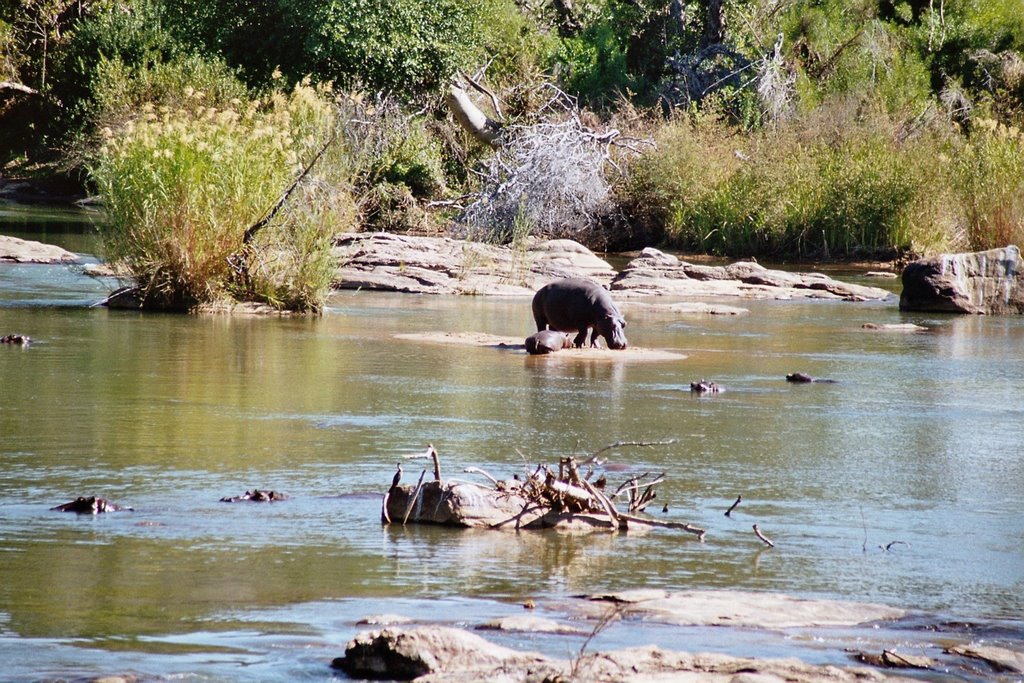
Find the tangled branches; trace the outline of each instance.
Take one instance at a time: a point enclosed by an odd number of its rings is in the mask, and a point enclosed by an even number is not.
[[[668,522],[637,516],[657,497],[655,487],[665,480],[665,472],[656,474],[649,472],[628,478],[610,494],[606,478],[603,474],[593,481],[594,465],[600,463],[595,456],[585,460],[586,472],[581,474],[581,464],[573,455],[559,459],[557,473],[549,466],[541,464],[513,491],[526,500],[530,506],[558,515],[588,515],[607,516],[610,530],[627,530],[631,524],[679,529],[693,533],[703,540],[705,531],[689,524]],[[625,512],[617,506],[625,504]]]
[[[506,126],[502,132],[500,149],[487,163],[482,172],[482,189],[474,202],[466,208],[459,221],[459,236],[506,245],[531,234],[548,238],[571,238],[581,240],[587,232],[594,229],[609,209],[610,186],[606,175],[608,168],[618,168],[613,158],[613,148],[637,151],[638,144],[652,144],[624,138],[616,128],[600,132],[583,123],[575,99],[548,84],[554,94],[540,110],[536,122]]]

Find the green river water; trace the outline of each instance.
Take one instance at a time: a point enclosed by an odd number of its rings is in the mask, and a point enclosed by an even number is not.
[[[630,344],[686,353],[686,360],[650,362],[533,358],[508,350],[406,341],[395,334],[427,331],[478,332],[522,338],[533,330],[528,301],[340,291],[320,319],[139,314],[92,307],[112,286],[81,274],[80,267],[0,264],[0,334],[22,333],[36,340],[27,348],[0,346],[0,681],[61,680],[128,671],[145,680],[274,681],[331,679],[329,664],[370,613],[399,613],[433,623],[465,625],[519,611],[527,597],[544,606],[583,592],[640,587],[738,589],[892,604],[943,620],[986,622],[1020,644],[1024,611],[1024,318],[901,315],[895,296],[882,303],[730,301],[751,311],[742,316],[675,317],[625,306]],[[612,451],[608,479],[617,483],[630,473],[666,471],[653,515],[708,528],[704,544],[672,530],[636,535],[472,532],[380,525],[380,501],[401,455],[435,444],[451,477],[472,464],[502,477],[565,454],[589,452],[620,440],[670,440],[673,445]],[[635,623],[603,632],[601,647],[653,642],[682,649],[816,658],[808,635],[769,638],[704,629],[662,630]],[[0,232],[96,253],[89,218],[76,213],[0,209]],[[97,495],[134,508],[132,512],[83,517],[49,510],[80,495]],[[291,499],[269,505],[220,503],[219,499],[255,488],[284,491]],[[561,656],[579,649],[581,639],[504,638]],[[868,332],[866,322],[924,324],[926,334]],[[837,380],[834,384],[789,385],[783,377],[794,370]],[[689,383],[704,377],[727,388],[709,398],[690,395]],[[752,535],[753,522],[777,543],[769,550]],[[740,493],[744,500],[730,518],[722,514]],[[418,476],[418,466],[406,464],[406,482]]]

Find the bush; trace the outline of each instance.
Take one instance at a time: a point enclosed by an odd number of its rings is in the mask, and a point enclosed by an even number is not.
[[[269,209],[332,135],[336,115],[326,93],[301,84],[289,94],[275,93],[262,101],[234,101],[227,109],[208,106],[205,93],[185,88],[178,107],[146,105],[140,119],[129,121],[121,131],[106,130],[107,139],[91,172],[104,200],[108,218],[101,235],[110,260],[126,264],[150,307],[184,310],[231,296],[302,310],[319,310],[331,281],[330,235],[353,220],[354,212],[349,196],[315,180],[305,182],[276,217],[247,244],[246,233]],[[318,163],[317,174],[337,184],[344,179],[336,165],[340,152]]]

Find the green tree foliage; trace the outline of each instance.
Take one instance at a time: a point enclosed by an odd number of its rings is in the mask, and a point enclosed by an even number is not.
[[[410,98],[437,90],[457,69],[467,67],[479,53],[478,44],[482,31],[483,3],[466,0],[282,0],[266,3],[252,3],[239,0],[166,0],[169,22],[179,39],[225,59],[230,64],[240,66],[250,84],[265,84],[277,68],[292,82],[308,75],[346,87],[364,87],[373,91],[384,90]]]

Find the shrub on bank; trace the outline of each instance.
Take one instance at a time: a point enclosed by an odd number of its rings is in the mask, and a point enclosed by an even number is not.
[[[288,309],[319,310],[327,293],[333,269],[329,252],[331,236],[355,222],[352,198],[344,190],[344,171],[338,164],[343,155],[336,150],[317,162],[316,175],[334,181],[330,184],[307,178],[263,229],[246,232],[262,219],[332,137],[337,116],[326,91],[299,84],[290,94],[276,93],[257,101],[236,99],[224,108],[209,106],[205,92],[184,88],[179,107],[146,105],[141,116],[127,122],[121,130],[105,129],[106,139],[91,170],[108,215],[101,235],[109,259],[127,265],[149,306],[181,310],[227,298],[260,301]]]

